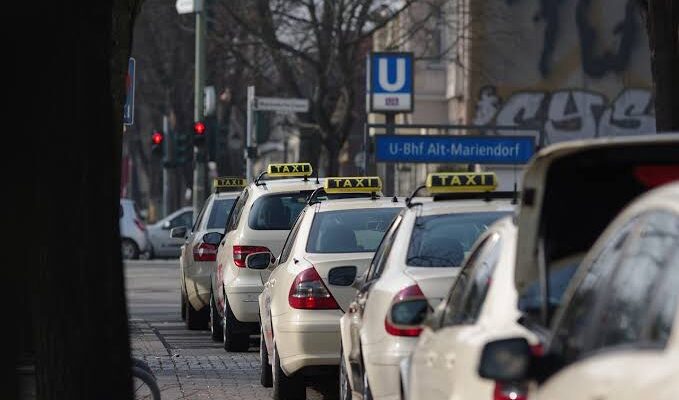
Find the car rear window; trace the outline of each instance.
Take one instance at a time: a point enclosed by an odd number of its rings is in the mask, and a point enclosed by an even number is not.
[[[306,251],[310,253],[342,253],[365,252],[374,252],[380,243],[384,234],[401,208],[393,207],[392,208],[330,211],[317,213],[314,217],[307,244]]]
[[[459,267],[477,239],[489,226],[497,220],[510,214],[510,212],[477,212],[475,213],[459,213],[443,215],[422,216],[417,218],[413,230],[407,255],[406,265],[416,267]]]
[[[226,220],[231,209],[236,200],[235,198],[231,199],[225,199],[215,200],[213,204],[209,218],[207,224],[207,229],[222,229],[226,224]]]
[[[290,230],[297,217],[306,204],[306,199],[312,191],[300,191],[300,192],[276,194],[263,196],[257,199],[252,206],[248,220],[248,224],[251,229],[258,230]]]

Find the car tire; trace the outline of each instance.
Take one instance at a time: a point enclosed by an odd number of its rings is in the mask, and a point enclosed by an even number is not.
[[[135,259],[139,259],[139,248],[133,240],[129,239],[122,239],[121,244],[121,252],[123,260]]]
[[[272,366],[269,362],[269,356],[264,337],[263,328],[260,331],[260,352],[259,350],[260,358],[260,382],[262,386],[268,388],[273,386]]]
[[[180,304],[180,310],[182,322],[186,320],[186,299],[185,295],[184,290],[180,289],[180,299],[181,297]]]
[[[219,314],[216,306],[214,303],[214,298],[211,290],[210,294],[209,311],[210,311],[209,322],[212,341],[219,342],[223,340],[223,325],[222,327],[223,320]]]
[[[340,357],[339,380],[339,400],[352,400],[352,392],[350,384],[344,356],[342,347],[340,347]]]
[[[194,310],[194,309],[188,300],[185,300],[186,319],[185,320],[186,327],[190,330],[202,330],[207,329],[209,313],[209,309],[206,307],[200,310]]]
[[[225,303],[223,315],[223,345],[226,352],[246,352],[249,348],[249,333],[241,327],[242,323],[236,319],[229,305],[227,297],[224,295],[224,303]]]
[[[302,374],[297,373],[290,377],[286,376],[280,366],[280,361],[277,348],[274,344],[274,363],[272,367],[273,400],[306,400],[306,389]]]

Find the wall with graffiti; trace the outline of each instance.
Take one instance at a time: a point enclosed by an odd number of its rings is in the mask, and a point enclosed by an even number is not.
[[[468,120],[474,124],[488,125],[490,134],[493,125],[525,126],[542,132],[544,144],[583,138],[626,135],[653,132],[655,128],[648,43],[636,0],[472,0],[476,39],[472,44],[471,86],[467,95],[471,100],[467,112]]]

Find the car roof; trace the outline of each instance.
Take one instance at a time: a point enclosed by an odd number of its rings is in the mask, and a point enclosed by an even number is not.
[[[489,201],[478,199],[479,200],[446,200],[427,202],[409,208],[421,216],[439,215],[457,213],[486,212],[501,211],[515,211],[518,206],[508,199],[496,199]]]
[[[365,198],[355,198],[339,199],[325,200],[316,205],[315,212],[322,212],[352,209],[386,208],[391,207],[399,208],[405,206],[405,198],[403,197],[397,198],[396,202],[393,201],[393,197],[382,197],[373,200],[367,197]]]
[[[248,187],[252,195],[257,196],[270,193],[279,193],[292,192],[306,190],[314,190],[319,187],[322,187],[324,181],[323,177],[319,179],[319,183],[316,183],[316,177],[311,177],[306,181],[302,178],[275,179],[269,180],[261,180],[258,184],[250,183]]]

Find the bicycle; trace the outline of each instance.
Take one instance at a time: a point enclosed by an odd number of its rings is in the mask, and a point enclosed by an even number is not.
[[[132,357],[131,374],[132,374],[134,395],[135,400],[143,400],[141,399],[150,400],[161,400],[160,390],[157,384],[156,379],[151,369],[145,361]]]

